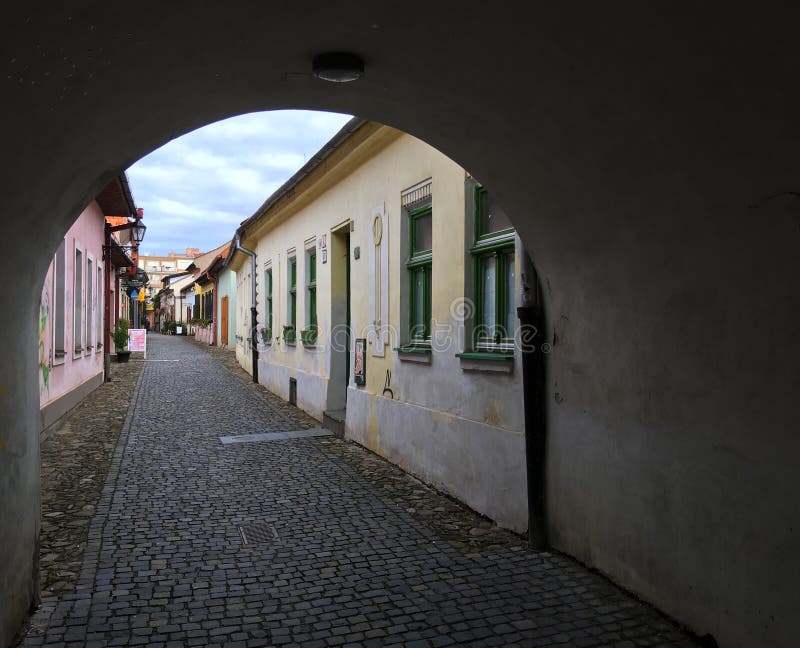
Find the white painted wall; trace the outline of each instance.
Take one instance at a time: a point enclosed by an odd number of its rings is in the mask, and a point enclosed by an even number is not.
[[[372,336],[366,355],[367,385],[355,386],[352,369],[347,399],[346,435],[458,498],[503,525],[521,532],[527,528],[520,356],[515,357],[512,373],[467,370],[455,354],[465,350],[465,323],[455,315],[468,289],[465,270],[472,217],[465,218],[465,171],[446,156],[417,139],[384,127],[330,170],[336,181],[321,191],[324,180],[308,190],[313,199],[294,193],[301,206],[267,215],[271,223],[255,242],[260,276],[268,263],[273,273],[273,341],[260,351],[259,382],[288,399],[290,378],[296,378],[298,406],[321,421],[324,411],[335,408],[333,382],[345,378],[338,371],[331,378],[332,268],[345,260],[332,256],[334,231],[346,221],[351,221],[351,312],[354,337],[367,337],[379,308],[370,310],[373,234],[374,207],[380,204],[385,228],[381,243],[388,251],[385,269],[389,299],[382,318],[388,329],[382,336]],[[401,191],[431,177],[433,186],[433,279],[432,314],[437,332],[429,364],[401,361],[395,350],[407,314],[401,307],[400,292],[406,267],[401,255],[401,237],[407,224],[401,213]],[[317,293],[319,336],[316,346],[301,343],[299,330],[307,326],[306,251],[310,244],[317,252]],[[297,342],[289,343],[282,336],[289,309],[287,286],[288,258],[297,258]],[[240,260],[240,290],[236,300],[249,299],[249,262]],[[392,372],[393,403],[381,396],[388,370]],[[262,284],[259,288],[259,327],[264,326],[265,297]],[[244,348],[237,354],[243,367],[249,369],[250,353]],[[327,263],[322,263],[321,244],[324,235],[329,255]],[[240,307],[239,316],[249,318],[249,313]],[[359,260],[352,253],[359,246]]]

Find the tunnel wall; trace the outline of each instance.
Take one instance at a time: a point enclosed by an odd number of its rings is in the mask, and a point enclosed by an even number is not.
[[[692,7],[619,2],[581,6],[528,3],[525,15],[472,2],[426,5],[425,21],[415,21],[408,5],[352,3],[344,20],[341,7],[217,9],[178,1],[121,15],[112,7],[82,1],[61,8],[11,6],[4,18],[2,130],[5,150],[0,178],[4,235],[0,240],[0,277],[13,277],[3,295],[13,307],[0,310],[0,333],[7,342],[0,379],[0,645],[7,644],[33,598],[38,510],[36,310],[43,274],[59,239],[96,192],[120,169],[171,138],[216,119],[252,110],[301,107],[352,113],[406,130],[443,151],[495,192],[535,260],[545,293],[548,337],[554,348],[547,361],[547,509],[552,545],[596,567],[701,634],[713,633],[722,646],[791,646],[795,640],[796,574],[800,573],[797,432],[800,359],[798,331],[800,112],[796,10],[782,6]],[[353,86],[332,87],[306,75],[312,53],[333,48],[353,48],[367,57],[367,77]],[[427,47],[408,48],[409,34]]]

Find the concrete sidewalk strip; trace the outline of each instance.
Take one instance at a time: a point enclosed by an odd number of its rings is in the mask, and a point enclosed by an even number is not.
[[[300,438],[327,436],[333,436],[332,432],[324,428],[314,428],[304,430],[284,431],[252,434],[248,434],[233,436],[224,436],[220,437],[221,444],[249,443],[254,442],[286,440]]]

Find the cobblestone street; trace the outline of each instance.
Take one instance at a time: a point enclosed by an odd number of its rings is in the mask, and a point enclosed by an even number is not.
[[[93,515],[75,592],[45,597],[20,645],[99,646],[274,646],[377,646],[395,644],[414,646],[691,646],[695,643],[668,619],[580,564],[554,552],[526,552],[519,537],[503,531],[363,449],[328,436],[223,444],[219,437],[318,428],[321,424],[236,373],[217,359],[222,350],[207,350],[180,337],[152,335],[128,413],[121,431],[102,494]]]

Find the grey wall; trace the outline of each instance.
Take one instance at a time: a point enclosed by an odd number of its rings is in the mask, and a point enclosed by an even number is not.
[[[76,1],[52,10],[20,4],[5,10],[2,26],[2,141],[0,269],[8,308],[0,309],[0,334],[7,341],[0,372],[0,645],[7,644],[33,596],[34,551],[38,525],[38,419],[35,309],[44,272],[58,239],[99,188],[118,171],[167,140],[210,121],[246,111],[291,107],[338,110],[385,122],[423,138],[470,170],[501,199],[536,262],[545,289],[549,334],[555,341],[548,368],[548,514],[553,545],[597,567],[700,632],[712,632],[724,646],[789,646],[794,642],[798,559],[798,399],[800,350],[798,346],[800,199],[781,192],[800,191],[800,75],[795,9],[696,5],[686,10],[650,3],[539,4],[431,3],[330,3],[309,5],[154,3],[121,12],[115,5]],[[351,48],[367,57],[368,77],[354,86],[331,86],[303,76],[313,52]],[[408,48],[410,36],[425,47]]]

